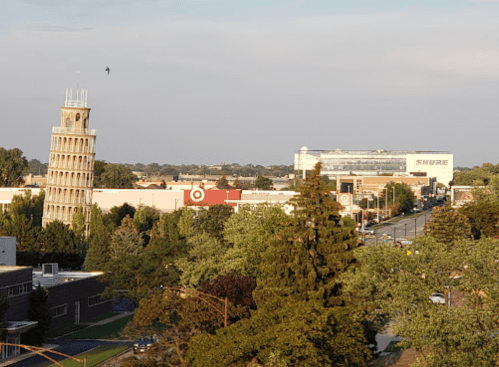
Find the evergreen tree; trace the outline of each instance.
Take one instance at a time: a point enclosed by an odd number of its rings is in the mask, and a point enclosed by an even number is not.
[[[297,207],[293,217],[285,226],[284,230],[279,235],[280,240],[269,249],[263,270],[264,278],[257,289],[260,299],[273,298],[279,295],[305,300],[317,299],[323,302],[324,306],[336,306],[344,304],[341,294],[341,285],[337,277],[356,262],[352,250],[356,247],[357,239],[353,226],[345,226],[339,214],[340,204],[332,200],[330,190],[322,180],[320,175],[321,165],[319,162],[311,174],[300,187],[300,195],[292,199],[291,203]]]
[[[90,236],[91,236],[99,231],[100,227],[104,226],[104,222],[103,215],[102,211],[98,204],[94,203],[91,208],[91,212],[89,228],[89,232]]]
[[[40,346],[44,341],[45,334],[49,328],[51,317],[50,305],[48,299],[48,290],[38,285],[29,297],[28,316],[28,320],[33,321],[38,321],[38,325],[34,328],[23,334],[22,335],[22,340],[24,344]]]
[[[85,262],[85,267],[87,271],[104,271],[107,265],[111,258],[109,249],[111,241],[111,236],[103,225],[96,228],[93,234],[89,238],[89,245]]]
[[[8,296],[0,296],[0,336],[3,335],[3,329],[7,326],[7,322],[6,315],[8,310],[10,306],[10,303],[7,297]]]
[[[60,267],[60,268],[79,269],[83,263],[84,259],[85,246],[81,238],[76,235],[75,232],[66,225],[59,221],[53,221],[46,226],[40,235],[41,242],[42,262],[58,262]]]
[[[73,214],[72,221],[72,228],[76,235],[82,238],[85,236],[85,217],[83,212],[83,208],[80,206],[78,206],[77,211]]]
[[[124,256],[137,255],[142,252],[143,248],[143,241],[141,237],[139,232],[135,226],[132,219],[128,214],[123,220],[121,226],[116,230],[111,239],[111,242],[109,248],[110,256],[113,260]]]
[[[208,361],[215,366],[246,366],[255,356],[259,362],[267,360],[271,354],[278,352],[286,364],[300,366],[366,366],[371,357],[370,344],[375,345],[374,338],[364,319],[366,311],[355,295],[343,294],[343,284],[340,277],[355,266],[356,261],[353,252],[357,242],[353,225],[345,225],[339,214],[340,205],[332,200],[329,189],[320,177],[321,164],[317,163],[312,173],[301,185],[300,194],[293,201],[297,208],[293,217],[286,223],[276,242],[268,248],[263,260],[261,280],[253,293],[258,309],[250,318],[239,321],[228,327],[217,330],[216,335],[202,334],[193,337],[189,343],[188,358],[194,367],[207,365]]]

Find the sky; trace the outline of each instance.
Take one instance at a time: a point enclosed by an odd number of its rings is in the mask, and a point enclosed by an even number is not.
[[[0,146],[9,149],[19,147],[27,158],[48,162],[51,127],[60,125],[60,108],[64,103],[66,88],[88,89],[88,104],[91,109],[89,125],[97,130],[96,159],[118,163],[217,164],[221,163],[293,164],[293,154],[303,146],[313,149],[443,150],[453,152],[455,166],[474,166],[486,162],[499,163],[499,0],[408,1],[368,0],[288,0],[3,0],[0,21]]]

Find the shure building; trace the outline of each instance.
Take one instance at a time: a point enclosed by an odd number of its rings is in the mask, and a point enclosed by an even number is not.
[[[437,181],[447,186],[453,178],[453,154],[446,151],[392,151],[380,149],[376,150],[309,150],[303,146],[294,156],[294,169],[304,175],[313,168],[318,161],[322,162],[322,173],[332,179],[341,175],[370,175],[375,176],[385,174],[392,174],[396,176],[419,176],[436,177]]]

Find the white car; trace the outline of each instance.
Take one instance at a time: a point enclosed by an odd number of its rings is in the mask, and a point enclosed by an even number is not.
[[[432,293],[429,298],[434,304],[445,304],[445,297],[443,293]]]

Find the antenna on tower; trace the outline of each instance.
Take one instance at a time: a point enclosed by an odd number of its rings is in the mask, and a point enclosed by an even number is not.
[[[76,92],[76,94],[75,99],[73,99],[72,88],[67,88],[66,90],[66,94],[65,107],[87,107],[88,90],[82,89],[80,92],[77,87]]]

